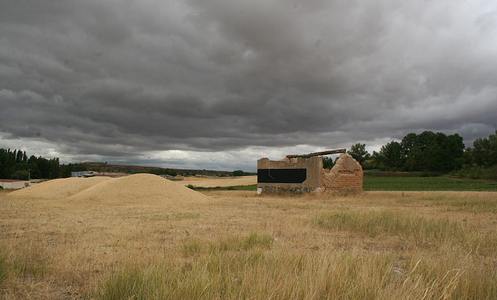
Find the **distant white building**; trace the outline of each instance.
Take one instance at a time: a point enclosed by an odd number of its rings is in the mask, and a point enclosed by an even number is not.
[[[12,179],[0,179],[0,187],[3,189],[7,190],[16,189],[21,189],[30,186],[30,182],[28,181]]]
[[[127,173],[117,172],[107,172],[87,171],[79,171],[77,172],[71,172],[71,177],[92,177],[96,176],[115,177],[121,177],[131,175]]]
[[[77,172],[71,172],[71,177],[91,177],[97,175],[97,173],[93,171],[79,171]]]

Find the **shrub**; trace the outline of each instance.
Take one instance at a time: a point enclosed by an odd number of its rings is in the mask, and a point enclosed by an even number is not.
[[[484,167],[476,166],[466,167],[458,171],[452,173],[454,176],[466,178],[479,179],[493,180],[497,180],[497,164],[496,166],[488,167]]]

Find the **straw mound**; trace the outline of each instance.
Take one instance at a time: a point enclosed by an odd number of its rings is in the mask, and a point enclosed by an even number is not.
[[[51,180],[33,185],[27,188],[15,191],[9,194],[9,196],[16,197],[34,198],[51,199],[56,199],[69,197],[95,185],[110,179],[109,177],[101,177],[79,178],[71,177],[73,178],[67,178]]]
[[[146,203],[151,204],[178,203],[189,203],[203,201],[207,199],[205,195],[187,188],[182,185],[151,174],[136,174],[129,176],[107,180],[99,183],[69,198],[70,200],[87,202],[128,203]]]

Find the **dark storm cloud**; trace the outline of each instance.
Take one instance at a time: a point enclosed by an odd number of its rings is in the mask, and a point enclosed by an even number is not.
[[[237,149],[255,146],[277,147],[304,144],[319,146],[345,145],[357,141],[396,138],[410,131],[437,130],[462,133],[468,142],[497,128],[497,5],[490,2],[448,1],[425,2],[413,1],[310,1],[272,0],[239,1],[229,0],[151,1],[48,1],[0,1],[0,133],[12,139],[46,141],[56,145],[59,152],[75,156],[96,155],[107,158],[135,158],[146,152],[176,149],[210,151]]]

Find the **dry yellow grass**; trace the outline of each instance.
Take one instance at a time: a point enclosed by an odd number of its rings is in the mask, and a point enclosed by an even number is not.
[[[197,187],[219,187],[240,186],[253,185],[257,183],[257,176],[242,176],[240,177],[214,177],[216,178],[208,177],[187,177],[183,180],[178,182],[184,185],[191,185]]]
[[[237,299],[241,298],[262,299],[423,299],[495,299],[497,295],[497,233],[493,206],[497,193],[459,193],[373,192],[351,197],[259,197],[252,192],[216,191],[207,193],[209,201],[195,201],[178,207],[169,202],[147,204],[142,200],[106,201],[105,197],[88,201],[10,197],[3,191],[0,196],[0,298],[13,299],[93,299]],[[477,200],[478,211],[466,204]],[[485,210],[487,200],[490,208]]]

